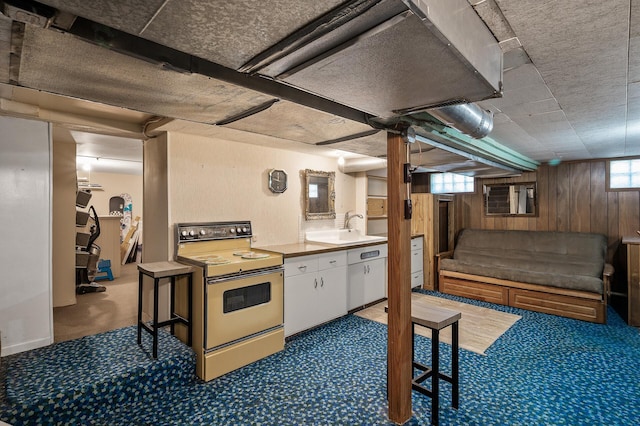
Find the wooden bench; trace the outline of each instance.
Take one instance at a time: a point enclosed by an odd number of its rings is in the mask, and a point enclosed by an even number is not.
[[[449,258],[453,255],[453,251],[437,254],[439,275],[438,286],[438,291],[445,293],[503,305],[602,324],[606,323],[607,296],[610,292],[610,283],[615,269],[610,265],[606,263],[603,274],[604,290],[602,294],[514,281],[441,269],[439,263],[441,259]]]

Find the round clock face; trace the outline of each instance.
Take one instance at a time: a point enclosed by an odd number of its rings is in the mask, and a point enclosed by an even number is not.
[[[283,193],[287,188],[287,176],[286,172],[282,170],[274,169],[269,172],[269,178],[268,185],[270,190],[275,193]]]

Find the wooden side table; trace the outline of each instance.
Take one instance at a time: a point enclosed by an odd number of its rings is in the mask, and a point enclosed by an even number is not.
[[[165,262],[145,263],[138,264],[139,280],[137,330],[137,343],[141,345],[141,332],[143,328],[153,336],[152,357],[157,359],[158,343],[158,329],[167,326],[171,326],[171,334],[174,334],[174,325],[179,322],[187,327],[188,338],[187,345],[192,346],[192,329],[191,325],[192,307],[193,274],[195,267],[171,261],[163,261]],[[154,279],[154,283],[153,318],[150,326],[142,321],[142,308],[143,278],[144,274]],[[176,277],[187,276],[187,280],[188,290],[187,294],[188,300],[188,309],[187,318],[182,317],[175,312],[175,287]],[[159,315],[158,294],[160,280],[164,278],[170,278],[170,316],[168,320],[160,322],[158,320]]]
[[[640,327],[640,236],[636,235],[626,236],[622,238],[622,243],[626,245],[627,259],[627,323],[632,326]]]

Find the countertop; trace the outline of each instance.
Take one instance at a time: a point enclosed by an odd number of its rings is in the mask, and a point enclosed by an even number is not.
[[[280,253],[282,254],[284,258],[290,258],[308,255],[326,253],[350,249],[386,244],[386,241],[376,241],[374,242],[342,246],[328,245],[316,243],[294,243],[253,247],[255,248]],[[413,238],[424,236],[421,234],[412,235]]]
[[[386,244],[386,241],[377,241],[368,243],[347,245],[345,246],[327,245],[315,243],[293,243],[280,245],[276,245],[256,247],[257,248],[274,252],[281,253],[285,259],[301,256],[326,253],[350,249],[377,245]]]

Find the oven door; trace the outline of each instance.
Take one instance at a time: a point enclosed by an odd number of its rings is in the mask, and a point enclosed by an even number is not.
[[[276,271],[270,270],[244,274],[239,277],[217,279],[212,278],[207,281],[205,336],[204,346],[207,351],[220,346],[283,325],[283,272],[281,268]]]

